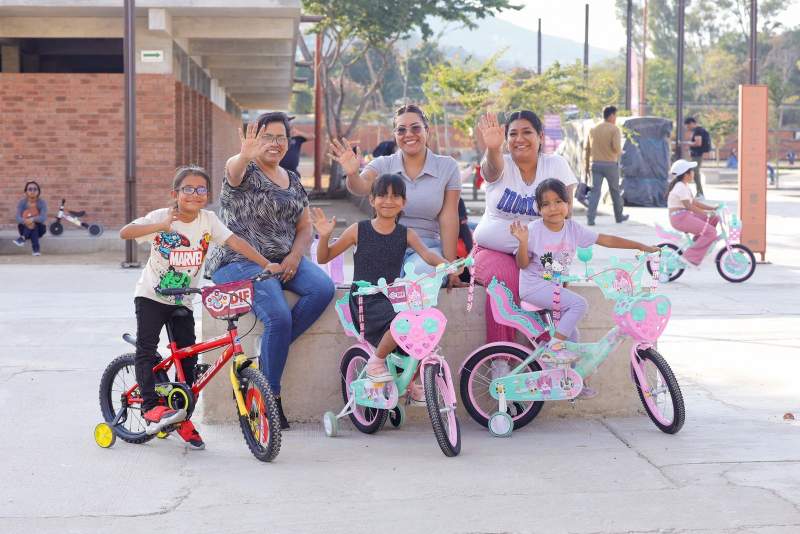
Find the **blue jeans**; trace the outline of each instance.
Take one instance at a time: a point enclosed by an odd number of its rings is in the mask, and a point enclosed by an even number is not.
[[[404,276],[405,274],[405,264],[411,262],[414,266],[416,274],[425,274],[433,272],[436,267],[428,265],[414,250],[415,249],[409,247],[406,251],[403,262],[403,268],[400,273]],[[435,252],[443,257],[443,253],[440,240],[433,238],[424,238],[420,238],[427,248]]]
[[[276,278],[264,280],[254,284],[254,294],[253,310],[257,318],[264,324],[259,361],[260,368],[265,375],[275,395],[279,395],[281,377],[288,357],[289,345],[314,323],[321,315],[334,296],[334,285],[330,278],[316,265],[303,257],[293,278],[284,284]],[[221,266],[212,276],[213,281],[217,284],[254,277],[262,271],[261,266],[249,261],[242,261]],[[301,297],[290,310],[282,292],[285,288]]]

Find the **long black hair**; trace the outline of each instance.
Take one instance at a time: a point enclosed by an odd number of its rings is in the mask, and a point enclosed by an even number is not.
[[[676,176],[670,183],[668,187],[667,194],[669,194],[677,183],[683,180],[684,177],[690,172],[694,171],[694,168],[690,168],[685,172],[680,175]]]
[[[380,176],[373,182],[370,193],[370,198],[382,197],[388,195],[390,188],[394,195],[399,196],[405,200],[406,200],[406,186],[402,176],[395,174],[391,174],[387,173]],[[395,222],[398,222],[402,212],[402,210],[397,216]],[[372,215],[377,216],[376,211]]]
[[[557,179],[553,178],[548,178],[541,182],[537,187],[535,191],[535,198],[538,210],[541,210],[542,203],[544,194],[549,191],[555,192],[562,201],[568,204],[569,202],[569,197],[567,188],[564,183]]]
[[[530,110],[520,110],[511,113],[506,119],[505,128],[505,137],[508,139],[509,128],[511,123],[517,120],[525,120],[529,122],[540,137],[539,149],[538,152],[543,151],[544,139],[544,135],[542,122],[536,113]]]

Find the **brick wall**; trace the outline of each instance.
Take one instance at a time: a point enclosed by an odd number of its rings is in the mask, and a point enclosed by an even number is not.
[[[70,208],[87,210],[87,220],[99,221],[108,228],[120,227],[125,221],[124,190],[124,156],[123,74],[22,74],[0,73],[0,228],[15,227],[14,211],[25,181],[33,179],[40,183],[51,211],[56,210],[62,195]],[[140,215],[168,203],[170,186],[175,167],[187,163],[195,163],[214,169],[214,138],[219,137],[223,151],[233,154],[230,142],[224,134],[237,120],[214,107],[206,98],[178,82],[170,75],[143,75],[137,76],[137,209]],[[219,122],[219,135],[215,136],[215,119]]]

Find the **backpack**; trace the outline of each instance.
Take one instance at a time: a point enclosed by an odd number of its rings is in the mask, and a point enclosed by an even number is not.
[[[701,136],[701,140],[700,153],[705,153],[710,152],[712,148],[711,145],[711,140],[710,135],[707,130],[703,129],[704,128],[699,128],[700,131],[699,134]]]

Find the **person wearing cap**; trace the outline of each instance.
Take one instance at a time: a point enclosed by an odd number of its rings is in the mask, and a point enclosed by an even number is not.
[[[670,172],[673,177],[668,189],[668,206],[671,226],[677,230],[695,235],[694,244],[683,252],[682,256],[686,261],[695,266],[699,265],[705,256],[708,249],[713,243],[717,234],[716,227],[719,221],[713,207],[695,199],[688,184],[693,181],[698,163],[680,159],[673,163]]]

